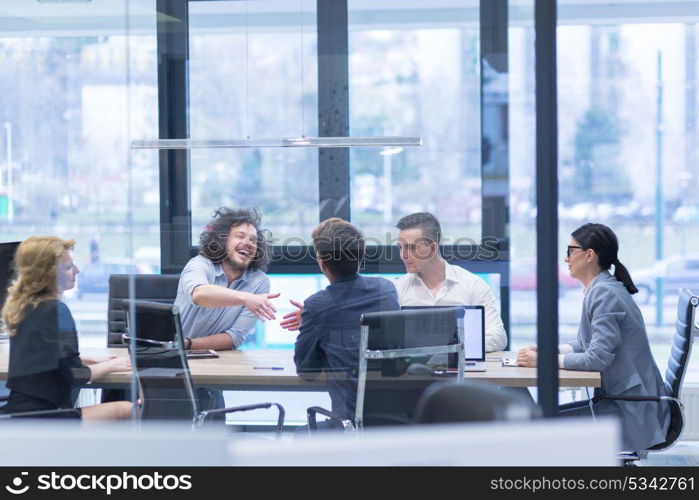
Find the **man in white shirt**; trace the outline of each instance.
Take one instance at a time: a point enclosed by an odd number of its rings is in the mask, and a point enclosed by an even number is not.
[[[408,274],[399,278],[395,282],[401,306],[439,306],[462,305],[483,305],[485,310],[485,324],[486,352],[505,350],[507,343],[507,336],[493,295],[487,284],[476,275],[460,267],[447,263],[440,254],[441,227],[438,220],[430,213],[422,212],[405,216],[396,224],[399,231],[398,246]]]

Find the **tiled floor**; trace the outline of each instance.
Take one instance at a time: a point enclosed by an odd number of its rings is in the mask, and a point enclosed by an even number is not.
[[[637,462],[639,466],[699,466],[699,441],[679,441],[677,444],[667,450],[649,454],[648,459]]]

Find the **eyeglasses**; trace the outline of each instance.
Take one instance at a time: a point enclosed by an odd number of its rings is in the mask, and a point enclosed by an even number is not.
[[[579,246],[574,246],[569,245],[567,248],[566,253],[567,257],[570,257],[572,254],[574,249],[583,249],[583,247]]]

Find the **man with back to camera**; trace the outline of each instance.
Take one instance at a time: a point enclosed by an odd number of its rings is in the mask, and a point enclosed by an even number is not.
[[[269,250],[264,232],[260,228],[260,216],[257,210],[232,209],[223,207],[216,210],[213,218],[200,235],[200,254],[191,259],[183,269],[180,277],[175,304],[180,310],[185,349],[204,349],[227,350],[239,348],[255,327],[257,320],[274,319],[276,310],[270,300],[279,296],[279,294],[269,294],[270,282],[265,272],[270,259]],[[221,391],[210,391],[209,397],[199,390],[201,410],[223,407],[223,397]]]
[[[296,341],[294,359],[298,373],[303,379],[312,380],[322,371],[328,372],[328,390],[332,403],[332,412],[353,421],[356,401],[357,373],[361,314],[365,313],[400,309],[395,288],[389,281],[382,278],[364,277],[359,274],[360,264],[363,258],[365,242],[362,233],[353,225],[339,218],[330,218],[320,223],[312,234],[313,244],[320,269],[330,282],[329,286],[307,298],[302,308],[300,325],[293,319],[282,324],[287,330],[298,326],[300,331]],[[337,426],[332,421],[318,423],[320,428]]]
[[[441,225],[435,216],[425,211],[408,215],[399,220],[396,227],[400,230],[398,240],[400,256],[406,267],[407,274],[397,279],[395,283],[401,306],[441,306],[464,305],[483,305],[485,312],[485,331],[486,351],[491,352],[505,349],[507,342],[507,336],[491,290],[481,278],[459,266],[449,264],[441,256],[439,246],[441,239]]]

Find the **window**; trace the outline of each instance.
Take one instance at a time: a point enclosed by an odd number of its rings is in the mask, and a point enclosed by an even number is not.
[[[649,10],[633,11],[623,1],[595,7],[605,20],[603,24],[562,17],[558,22],[558,56],[560,224],[559,248],[564,248],[571,232],[585,222],[603,222],[614,230],[620,241],[620,259],[629,270],[640,291],[635,297],[643,314],[656,361],[662,370],[668,359],[676,316],[677,290],[682,286],[677,271],[686,267],[684,255],[699,250],[699,241],[691,236],[698,230],[689,189],[696,191],[699,171],[695,160],[697,147],[696,118],[696,23],[684,24],[651,17]],[[567,294],[560,299],[562,330],[572,332],[579,319],[569,312],[579,308],[581,297],[576,292],[574,300]],[[666,262],[664,277],[655,261]],[[696,379],[698,374],[689,372],[689,379]]]
[[[128,267],[143,272],[155,272],[159,267],[159,189],[157,157],[138,153],[128,154],[130,138],[157,136],[157,78],[155,24],[155,1],[140,2],[129,14],[133,30],[126,32],[124,3],[95,0],[89,4],[73,5],[30,4],[24,1],[5,1],[0,8],[0,99],[1,140],[0,145],[0,221],[3,241],[22,240],[31,235],[45,234],[77,239],[73,258],[84,275],[78,275],[77,288],[67,293],[85,347],[103,346],[106,327],[106,285],[110,269]]]
[[[430,211],[440,219],[446,243],[479,243],[481,236],[481,165],[478,1],[462,2],[457,9],[453,2],[431,2],[404,9],[393,2],[369,2],[362,0],[351,0],[348,5],[350,18],[349,35],[350,133],[355,136],[421,136],[425,145],[415,148],[378,150],[357,148],[350,150],[352,220],[369,236],[389,242],[398,218],[413,212]]]
[[[317,74],[315,2],[303,2],[303,11],[299,11],[300,4],[276,0],[264,2],[206,1],[189,2],[189,46],[190,138],[279,138],[317,135]],[[198,244],[198,234],[217,208],[222,206],[259,207],[263,215],[263,226],[272,231],[277,246],[299,245],[310,241],[310,235],[318,220],[318,151],[307,148],[209,149],[192,150],[190,158],[191,170],[192,244]]]

